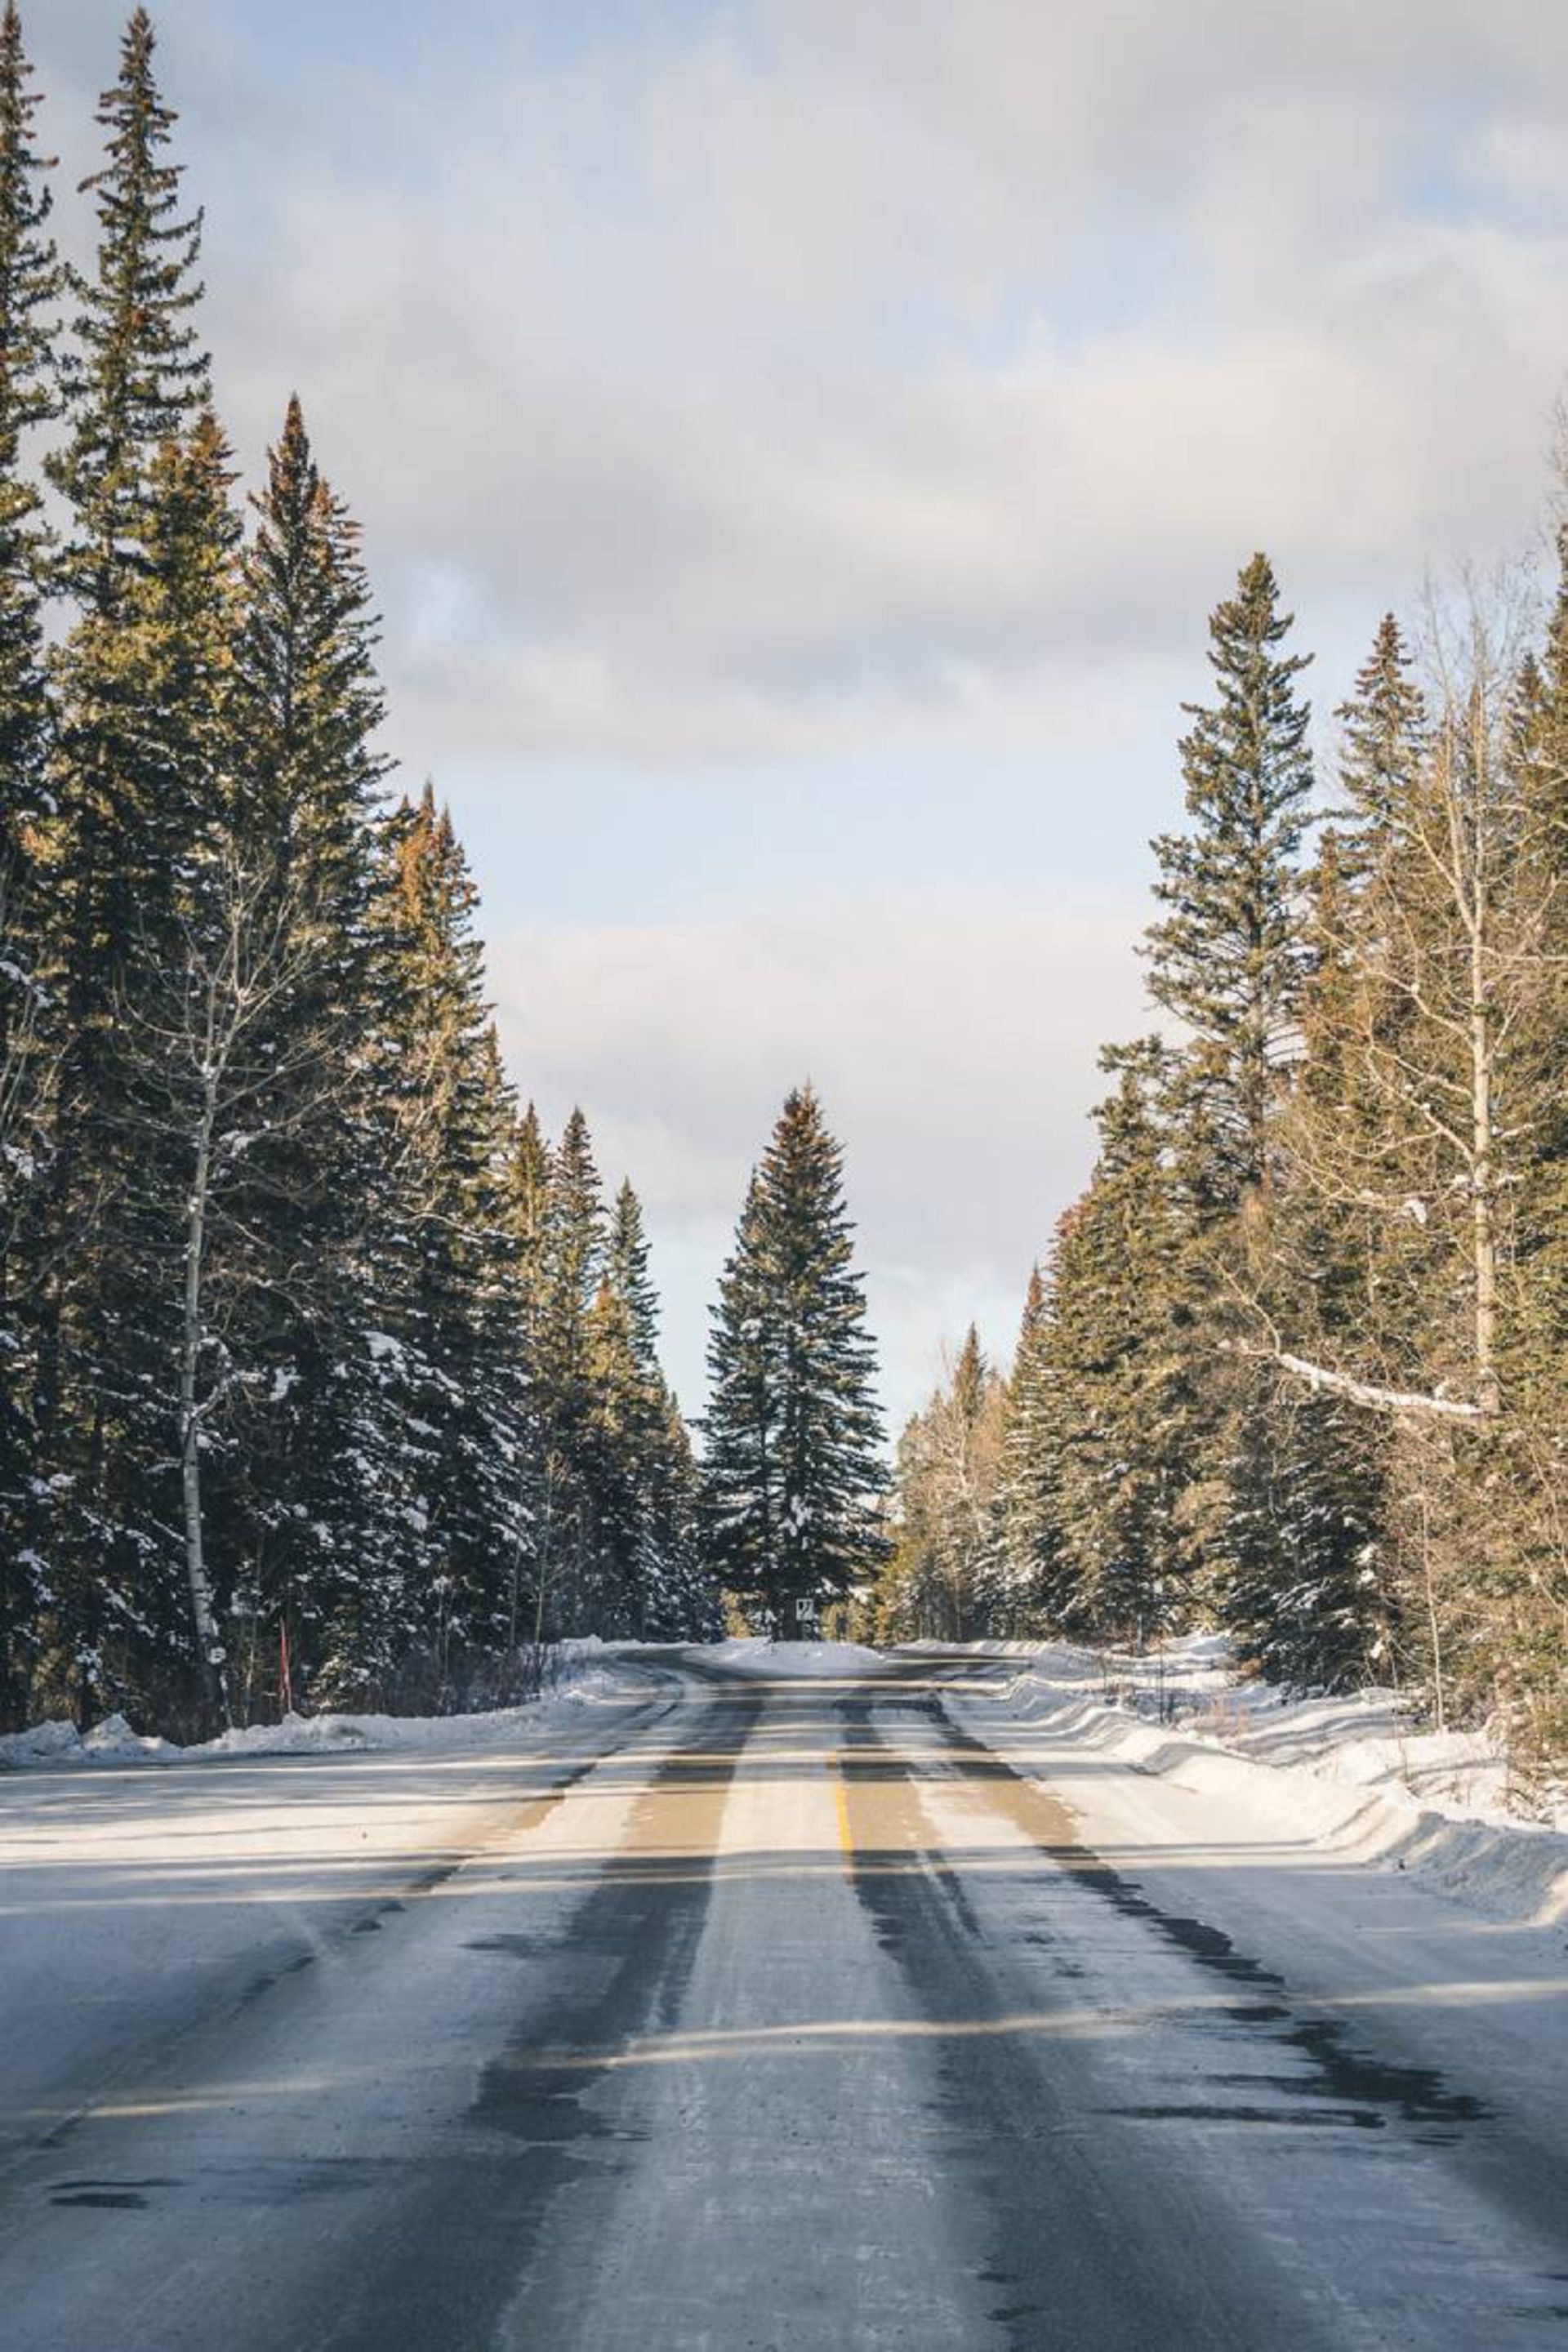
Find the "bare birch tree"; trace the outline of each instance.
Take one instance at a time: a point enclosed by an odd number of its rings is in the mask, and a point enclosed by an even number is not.
[[[204,1522],[202,1458],[211,1428],[231,1399],[254,1378],[235,1339],[247,1298],[280,1277],[250,1219],[251,1192],[245,1164],[259,1144],[278,1141],[326,1113],[343,1082],[336,1026],[322,1018],[290,1019],[294,1008],[310,1002],[324,944],[276,859],[244,851],[231,840],[217,852],[200,894],[199,909],[182,919],[174,962],[142,974],[125,1008],[135,1056],[140,1117],[149,1134],[182,1171],[179,1244],[169,1255],[180,1285],[175,1411],[185,1580],[204,1705],[211,1717],[227,1717],[224,1646],[217,1618]]]
[[[1318,906],[1319,1022],[1334,1034],[1308,1041],[1334,1056],[1335,1087],[1313,1091],[1310,1071],[1281,1126],[1286,1187],[1360,1231],[1365,1264],[1359,1311],[1339,1318],[1338,1345],[1326,1360],[1290,1342],[1296,1334],[1271,1320],[1269,1351],[1283,1370],[1311,1386],[1393,1414],[1487,1422],[1502,1408],[1503,1270],[1513,1197],[1529,1142],[1528,1107],[1507,1092],[1510,1054],[1542,1000],[1563,889],[1560,842],[1516,755],[1510,726],[1520,654],[1516,607],[1486,602],[1471,590],[1457,624],[1432,608],[1429,710],[1415,759],[1373,779],[1347,766],[1342,841],[1348,882]],[[1401,1261],[1417,1264],[1421,1312],[1401,1307]],[[1286,1299],[1311,1295],[1310,1278],[1281,1286]]]

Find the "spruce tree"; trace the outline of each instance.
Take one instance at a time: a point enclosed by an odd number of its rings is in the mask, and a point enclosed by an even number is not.
[[[35,145],[36,97],[15,1],[8,0],[0,25],[0,1725],[21,1712],[40,1590],[37,1556],[29,1540],[29,1505],[36,1442],[32,1408],[37,1333],[36,1306],[43,1268],[36,1232],[47,1139],[39,1026],[45,1009],[38,976],[41,902],[37,860],[47,811],[51,716],[43,650],[43,593],[49,539],[27,451],[32,436],[58,413],[54,356],[55,312],[64,279],[48,232],[50,165]]]
[[[600,1343],[606,1372],[599,1407],[616,1433],[605,1464],[613,1485],[624,1498],[623,1551],[616,1562],[629,1632],[650,1638],[708,1638],[717,1628],[716,1602],[695,1550],[694,1467],[688,1432],[658,1360],[658,1311],[640,1203],[628,1180],[616,1193],[610,1220],[605,1279],[599,1305]]]
[[[1352,1687],[1390,1657],[1396,1609],[1386,1524],[1387,1429],[1342,1397],[1313,1394],[1268,1364],[1253,1365],[1234,1427],[1226,1568],[1217,1601],[1240,1658],[1271,1679],[1304,1687]],[[1323,1164],[1322,1137],[1331,1132],[1338,1151],[1359,1136],[1363,1189],[1373,1183],[1386,1135],[1359,1081],[1367,1007],[1363,984],[1360,899],[1383,854],[1373,839],[1344,838],[1337,827],[1322,834],[1308,897],[1312,968],[1303,990],[1300,1058],[1294,1088],[1274,1130],[1279,1171],[1256,1278],[1261,1305],[1298,1353],[1326,1363],[1366,1348],[1372,1303],[1383,1310],[1415,1272],[1390,1251],[1382,1214],[1353,1181],[1329,1195],[1311,1177]],[[1363,757],[1371,743],[1382,772],[1394,743],[1365,724],[1360,704],[1347,712],[1346,761]],[[1386,636],[1377,659],[1384,686],[1398,680],[1383,667],[1397,642]],[[1419,1245],[1420,1228],[1411,1220],[1403,1230]]]
[[[228,688],[235,620],[236,520],[226,446],[213,418],[201,416],[187,439],[164,445],[149,467],[140,561],[111,620],[67,648],[64,747],[69,784],[110,782],[112,794],[75,799],[66,853],[120,839],[113,877],[77,867],[63,1004],[85,1020],[60,1039],[51,1238],[61,1244],[44,1331],[38,1418],[51,1498],[51,1682],[56,1699],[151,1699],[167,1708],[187,1704],[211,1678],[193,1640],[178,1534],[179,1373],[190,1167],[184,1133],[171,1118],[163,1059],[170,1004],[204,955],[217,912],[208,901],[229,782]],[[82,697],[82,676],[110,648],[118,698],[111,710]],[[94,937],[116,971],[108,993],[88,951]],[[105,929],[79,929],[84,905],[94,905]]]
[[[36,476],[26,457],[32,436],[58,415],[55,311],[66,281],[47,227],[52,202],[46,174],[52,166],[36,148],[34,119],[38,107],[15,2],[9,0],[0,22],[0,920],[7,949],[0,977],[0,1071],[12,1068],[12,1044],[29,1014],[30,926],[36,919],[31,885],[39,827],[48,810],[49,699],[43,652],[43,599],[49,538]]]
[[[1516,696],[1510,751],[1534,836],[1546,845],[1557,878],[1542,912],[1542,962],[1530,1017],[1520,1023],[1507,1059],[1506,1080],[1515,1112],[1526,1131],[1516,1222],[1521,1314],[1512,1369],[1525,1393],[1539,1401],[1540,1417],[1563,1423],[1568,1358],[1568,1097],[1562,1082],[1563,1041],[1568,1036],[1568,525],[1556,537],[1557,580],[1540,653],[1524,662]]]
[[[1423,1138],[1367,1080],[1367,1057],[1398,1058],[1408,1040],[1408,1006],[1368,981],[1394,944],[1400,871],[1411,856],[1405,824],[1424,754],[1425,711],[1397,620],[1384,615],[1352,695],[1341,707],[1340,803],[1308,878],[1304,933],[1310,966],[1302,987],[1295,1082],[1274,1123],[1275,1175],[1265,1234],[1247,1236],[1259,1302],[1296,1354],[1324,1364],[1355,1361],[1363,1372],[1404,1384],[1419,1376],[1412,1349],[1432,1274],[1430,1244],[1419,1217],[1388,1215],[1389,1194],[1415,1196],[1429,1155]],[[1230,1503],[1219,1610],[1243,1659],[1272,1679],[1305,1687],[1351,1687],[1390,1661],[1397,1633],[1397,1584],[1388,1524],[1388,1429],[1342,1397],[1313,1393],[1260,1364],[1241,1396],[1231,1433]]]
[[[847,1597],[873,1572],[886,1548],[877,1508],[889,1480],[879,1453],[882,1424],[873,1394],[874,1358],[845,1204],[840,1151],[810,1087],[791,1092],[750,1187],[713,1315],[703,1499],[705,1542],[713,1576],[754,1603],[784,1639],[815,1623],[823,1605]]]
[[[1046,1352],[1049,1304],[1042,1269],[1038,1262],[1031,1268],[1010,1377],[1006,1388],[994,1501],[999,1582],[997,1631],[1009,1634],[1026,1634],[1037,1622],[1041,1591],[1052,1580],[1058,1522],[1052,1479],[1053,1458],[1047,1438],[1050,1370]]]
[[[1192,1586],[1205,1553],[1193,1457],[1203,1453],[1215,1374],[1194,1354],[1187,1267],[1188,1224],[1166,1138],[1174,1069],[1169,1050],[1153,1038],[1106,1053],[1101,1063],[1118,1084],[1097,1112],[1101,1149],[1088,1192],[1061,1221],[1049,1261],[1039,1345],[1039,1391],[1034,1424],[1037,1603],[1049,1626],[1078,1636],[1139,1643],[1187,1622],[1193,1608]]]
[[[122,40],[119,78],[100,100],[97,119],[105,134],[106,160],[81,186],[96,202],[100,235],[95,276],[71,275],[79,307],[74,328],[77,348],[67,362],[70,432],[49,468],[73,515],[68,575],[75,596],[100,618],[116,608],[142,537],[151,460],[164,444],[181,438],[208,395],[208,364],[191,316],[203,293],[196,278],[202,215],[181,213],[181,167],[163,160],[178,117],[162,98],[153,67],[155,34],[145,8],[135,9]]]
[[[613,1204],[606,1246],[605,1277],[610,1288],[626,1308],[631,1349],[642,1377],[651,1385],[658,1380],[658,1306],[649,1267],[649,1254],[640,1202],[629,1180],[625,1180]]]
[[[145,1109],[124,1016],[138,974],[169,970],[180,958],[194,837],[214,789],[209,712],[217,697],[225,611],[205,597],[233,559],[225,456],[216,428],[199,425],[207,375],[190,320],[199,221],[179,218],[178,169],[162,159],[174,120],[155,88],[151,25],[139,11],[123,40],[120,79],[100,103],[108,157],[85,188],[96,198],[100,233],[96,275],[70,280],[80,306],[65,372],[68,434],[49,469],[68,509],[62,578],[77,611],[56,660],[59,716],[47,840],[48,916],[39,955],[47,992],[54,1147],[39,1218],[42,1263],[34,1405],[47,1511],[37,1535],[54,1593],[45,1676],[47,1702],[81,1707],[134,1695],[141,1671],[155,1657],[177,1673],[178,1571],[170,1534],[179,1517],[167,1492],[174,1343],[163,1315],[165,1290],[148,1270],[177,1213],[163,1167],[142,1165]]]
[[[1151,993],[1192,1031],[1194,1080],[1216,1156],[1215,1177],[1219,1199],[1234,1201],[1264,1180],[1276,1062],[1292,1031],[1303,968],[1297,866],[1312,778],[1307,735],[1310,714],[1295,686],[1310,657],[1281,652],[1293,618],[1279,612],[1277,583],[1267,558],[1259,553],[1240,572],[1236,593],[1212,614],[1210,660],[1218,689],[1213,706],[1185,705],[1194,725],[1181,746],[1190,832],[1159,837],[1153,845],[1161,869],[1155,894],[1167,911],[1148,933]]]
[[[652,1456],[651,1477],[643,1526],[644,1554],[637,1582],[642,1621],[639,1631],[648,1639],[712,1641],[721,1637],[723,1622],[720,1593],[702,1557],[699,1535],[700,1476],[686,1423],[676,1398],[666,1387],[663,1398],[663,1428]]]
[[[1005,1413],[1004,1385],[986,1360],[972,1325],[949,1376],[924,1410],[910,1418],[898,1445],[891,1555],[879,1580],[869,1622],[880,1641],[922,1638],[966,1642],[991,1634],[999,1628],[995,1504]]]
[[[595,1368],[590,1323],[605,1269],[606,1220],[601,1183],[587,1122],[580,1108],[574,1108],[551,1160],[545,1202],[538,1312],[534,1333],[534,1375],[542,1454],[542,1517],[540,1535],[541,1577],[553,1597],[552,1617],[564,1631],[587,1633],[613,1597],[605,1589],[595,1486],[590,1471]]]
[[[320,469],[298,398],[290,398],[254,509],[255,527],[244,556],[232,701],[236,757],[227,821],[239,857],[271,877],[278,921],[289,937],[290,984],[272,1007],[270,1045],[280,1076],[244,1159],[236,1219],[257,1236],[257,1267],[233,1344],[244,1366],[243,1436],[218,1501],[252,1687],[268,1687],[287,1643],[295,1696],[309,1695],[316,1670],[356,1654],[337,1688],[381,1686],[410,1636],[405,1599],[408,1546],[391,1522],[407,1502],[396,1480],[390,1432],[405,1402],[386,1300],[399,1286],[392,1196],[402,1133],[395,1108],[404,1076],[393,1039],[396,985],[381,950],[396,926],[374,920],[393,877],[376,845],[386,761],[375,744],[384,706],[374,662],[378,625],[353,520]]]
[[[405,1638],[423,1650],[434,1705],[460,1703],[479,1659],[501,1648],[510,1623],[505,1567],[519,1540],[521,1406],[517,1292],[504,1204],[506,1155],[516,1117],[483,992],[482,951],[471,928],[478,897],[450,821],[427,784],[418,803],[404,803],[388,825],[380,961],[389,1028],[381,1044],[381,1076],[396,1136],[386,1211],[394,1246],[383,1255],[391,1287],[380,1301],[382,1335],[395,1342],[401,1416],[383,1428],[381,1508],[400,1504],[405,1528]]]
[[[531,1101],[514,1129],[507,1159],[507,1219],[516,1252],[521,1301],[529,1358],[531,1361],[542,1306],[552,1154],[542,1129],[535,1105]]]

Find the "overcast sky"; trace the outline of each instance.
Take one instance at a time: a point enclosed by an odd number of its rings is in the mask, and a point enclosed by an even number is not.
[[[207,206],[208,326],[225,420],[251,469],[298,387],[324,465],[363,520],[384,620],[392,749],[449,799],[481,881],[494,987],[512,1073],[554,1127],[580,1098],[611,1179],[629,1171],[647,1203],[677,1386],[699,1404],[706,1307],[752,1160],[790,1083],[810,1074],[843,1140],[891,1413],[916,1402],[970,1317],[1005,1352],[1030,1263],[1088,1170],[1095,1047],[1145,1023],[1132,944],[1146,913],[1149,834],[1179,819],[1179,702],[1205,691],[1205,615],[1256,546],[1273,556],[1330,712],[1386,605],[1411,606],[1425,572],[1528,546],[1543,515],[1553,409],[1568,363],[1568,10],[1528,0],[167,0],[153,11],[192,194]],[[23,0],[55,145],[74,174],[91,162],[91,97],[113,71],[121,11],[100,0]]]

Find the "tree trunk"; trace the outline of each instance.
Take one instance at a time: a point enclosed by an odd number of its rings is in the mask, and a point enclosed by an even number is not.
[[[1498,1261],[1494,1196],[1494,1139],[1491,1089],[1491,1045],[1484,960],[1484,902],[1478,903],[1471,938],[1470,1044],[1472,1073],[1473,1149],[1472,1155],[1472,1240],[1475,1293],[1476,1400],[1482,1414],[1497,1414],[1501,1402],[1496,1363],[1498,1302]]]
[[[188,1213],[181,1361],[181,1459],[187,1580],[204,1708],[210,1721],[227,1721],[226,1699],[222,1675],[223,1652],[213,1611],[211,1589],[205,1568],[200,1475],[200,1419],[197,1389],[202,1337],[202,1286],[217,1077],[210,1066],[204,1076],[204,1096]]]

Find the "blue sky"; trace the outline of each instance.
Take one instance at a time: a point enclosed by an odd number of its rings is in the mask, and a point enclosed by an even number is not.
[[[809,1072],[842,1134],[894,1417],[916,1402],[971,1315],[1005,1351],[1030,1262],[1088,1169],[1095,1046],[1144,1022],[1132,942],[1145,913],[1149,835],[1179,818],[1179,703],[1205,691],[1204,618],[1255,546],[1269,549],[1310,648],[1321,733],[1383,608],[1415,610],[1425,576],[1531,550],[1548,509],[1553,407],[1568,362],[1568,16],[1524,0],[1321,0],[1312,8],[1047,0],[449,1],[167,0],[155,13],[192,194],[207,206],[208,324],[225,418],[251,468],[297,386],[328,469],[362,519],[384,617],[391,750],[449,797],[482,884],[494,987],[512,1071],[554,1124],[581,1098],[612,1180],[629,1171],[647,1198],[678,1386],[699,1402],[705,1309],[749,1165],[787,1086]],[[24,9],[67,169],[89,167],[91,95],[112,70],[120,11],[88,0]]]

